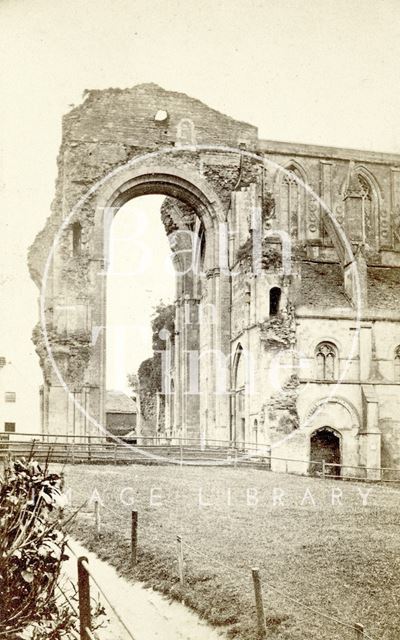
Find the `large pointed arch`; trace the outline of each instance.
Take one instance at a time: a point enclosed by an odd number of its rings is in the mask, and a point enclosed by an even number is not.
[[[97,265],[97,276],[93,281],[93,304],[96,317],[96,326],[103,328],[106,326],[106,286],[107,246],[108,230],[116,213],[126,202],[141,195],[154,194],[170,197],[190,206],[196,214],[199,228],[204,230],[203,244],[205,249],[204,270],[214,274],[219,263],[220,244],[218,240],[219,225],[226,221],[226,210],[212,186],[191,166],[174,167],[167,159],[161,166],[144,161],[139,164],[129,164],[122,166],[101,185],[94,195],[94,214],[92,232],[92,244],[94,248],[92,259],[93,268]],[[100,330],[96,342],[93,346],[91,358],[99,372],[99,409],[100,425],[104,420],[104,399],[106,359],[106,331]],[[230,349],[221,330],[213,333],[207,346],[209,350],[223,353]],[[225,425],[229,418],[229,404],[227,400],[218,398],[213,409],[217,412],[219,402],[221,414],[225,411]],[[219,328],[223,326],[221,319],[224,312],[222,305],[223,295],[216,305],[217,324]],[[180,408],[175,410],[175,424],[186,424],[187,421]],[[220,286],[229,287],[229,281],[225,278]],[[212,281],[208,279],[204,285],[211,289]],[[200,421],[205,413],[200,410]],[[184,385],[184,375],[180,379]],[[176,397],[183,395],[177,392]],[[201,289],[197,286],[196,293]]]

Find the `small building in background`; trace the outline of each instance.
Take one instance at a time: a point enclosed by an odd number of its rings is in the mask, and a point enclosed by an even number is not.
[[[4,356],[0,356],[0,441],[8,441],[10,438],[10,434],[14,434],[18,431],[23,432],[27,430],[27,423],[23,405],[21,402],[23,395],[23,387],[17,371],[10,361]]]
[[[108,434],[121,438],[132,443],[136,443],[138,432],[138,412],[137,401],[131,398],[122,391],[114,390],[109,390],[106,396],[106,425]]]

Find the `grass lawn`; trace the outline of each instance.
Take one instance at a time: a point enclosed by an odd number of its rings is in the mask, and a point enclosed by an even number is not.
[[[78,466],[65,468],[66,489],[70,489],[74,507],[92,498],[96,489],[101,500],[102,534],[96,539],[92,512],[87,504],[72,525],[73,534],[92,550],[118,568],[123,575],[138,579],[174,597],[181,598],[209,621],[227,631],[230,637],[242,640],[254,640],[257,634],[251,567],[259,567],[262,579],[269,638],[297,640],[320,638],[327,640],[354,640],[355,631],[330,622],[290,600],[288,596],[329,615],[351,623],[361,622],[369,636],[375,640],[398,640],[400,620],[400,542],[398,509],[400,490],[392,487],[298,477],[251,469],[139,466]],[[129,565],[130,512],[133,507],[139,512],[139,563],[133,571]],[[192,549],[184,546],[186,583],[183,590],[179,586],[176,546],[177,533]]]

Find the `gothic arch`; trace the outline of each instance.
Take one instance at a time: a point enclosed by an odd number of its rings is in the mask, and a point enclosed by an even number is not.
[[[219,262],[218,224],[226,222],[226,212],[216,193],[204,179],[190,168],[186,167],[181,171],[167,165],[148,165],[132,166],[128,164],[116,172],[101,185],[95,196],[95,210],[93,230],[94,258],[101,262],[104,269],[104,258],[108,252],[105,244],[107,235],[105,232],[119,209],[127,202],[136,197],[148,194],[165,195],[181,201],[193,208],[204,231],[204,242],[205,250],[204,263],[209,268],[214,268]]]
[[[306,170],[302,164],[296,159],[292,158],[287,161],[282,166],[283,171],[279,169],[276,172],[275,180],[275,184],[277,184],[281,181],[284,176],[286,172],[294,171],[294,170],[298,173],[300,178],[303,182],[307,184],[309,183],[307,174]]]
[[[98,272],[103,271],[103,277],[97,277],[93,283],[92,304],[97,323],[101,328],[106,326],[106,274],[104,257],[106,257],[107,228],[122,205],[136,197],[148,194],[166,195],[189,205],[194,211],[204,231],[205,257],[205,270],[211,270],[213,278],[219,276],[214,274],[215,268],[219,263],[218,225],[226,220],[226,212],[218,196],[211,185],[193,168],[187,165],[177,168],[171,165],[168,159],[162,164],[141,163],[137,164],[130,163],[117,169],[96,191],[94,201],[95,206],[92,233],[92,260],[99,265]],[[106,357],[106,332],[101,330],[91,356],[99,373],[99,390],[100,396],[99,405],[100,425],[104,420],[104,400]],[[220,331],[216,331],[208,348],[223,352],[229,346],[224,343],[225,338]],[[226,422],[230,411],[228,403],[218,398],[219,405],[226,411]],[[217,317],[221,318],[224,312],[222,302],[218,302],[216,311]],[[204,285],[210,290],[211,300],[213,280],[208,278]],[[176,408],[175,421],[177,426],[180,414]],[[225,279],[220,285],[228,288],[229,282]],[[218,320],[218,326],[222,326],[222,322]]]
[[[238,390],[238,377],[239,367],[244,367],[244,361],[243,348],[241,344],[239,343],[236,348],[233,361],[233,365],[232,369],[233,375],[233,388]],[[243,376],[244,374],[244,368],[243,370]]]
[[[314,356],[314,366],[316,379],[323,381],[329,382],[337,381],[339,377],[339,354],[336,345],[329,341],[320,341],[315,349]]]
[[[342,198],[346,200],[346,192],[349,185],[349,181],[353,182],[355,177],[359,178],[360,194],[363,194],[362,201],[363,210],[361,223],[362,227],[362,241],[374,248],[378,245],[380,217],[380,211],[382,207],[383,198],[379,184],[376,178],[372,172],[362,164],[357,164],[350,168],[349,172],[344,181],[341,190]]]
[[[291,159],[284,165],[283,170],[277,170],[275,180],[275,194],[278,205],[278,212],[281,228],[288,232],[293,239],[304,239],[306,234],[307,200],[308,202],[307,191],[303,186],[303,183],[309,184],[306,172],[302,165],[297,160]]]
[[[107,208],[113,208],[115,213],[121,206],[133,198],[141,195],[152,194],[165,195],[182,201],[192,207],[203,221],[206,230],[212,227],[215,221],[222,223],[226,221],[226,213],[216,193],[202,177],[190,167],[179,170],[167,163],[162,165],[142,164],[138,166],[128,164],[122,167],[107,179],[99,188],[96,193],[95,229],[101,223],[103,210]]]
[[[315,351],[319,344],[325,342],[329,342],[333,344],[336,348],[338,353],[338,357],[340,358],[340,356],[343,351],[341,343],[336,337],[334,338],[330,335],[325,335],[314,339],[310,344],[310,351],[309,353],[310,357],[314,357]]]
[[[359,164],[354,167],[354,172],[361,176],[370,183],[371,186],[377,199],[378,205],[380,206],[382,202],[382,195],[380,187],[378,182],[375,176],[368,168],[361,164]]]

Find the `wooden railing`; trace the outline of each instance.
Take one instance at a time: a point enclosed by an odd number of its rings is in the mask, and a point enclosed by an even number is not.
[[[0,440],[0,461],[9,456],[16,457],[28,457],[32,455],[40,462],[48,461],[53,463],[72,464],[146,464],[167,465],[252,467],[284,473],[306,475],[334,479],[347,479],[391,483],[400,483],[400,469],[385,467],[374,468],[370,467],[329,463],[323,460],[315,461],[275,456],[268,446],[252,442],[236,443],[219,440],[210,440],[205,444],[196,439],[173,439],[155,443],[153,438],[138,437],[139,442],[132,444],[119,439],[102,436],[79,436],[48,434],[14,434],[7,440]]]

